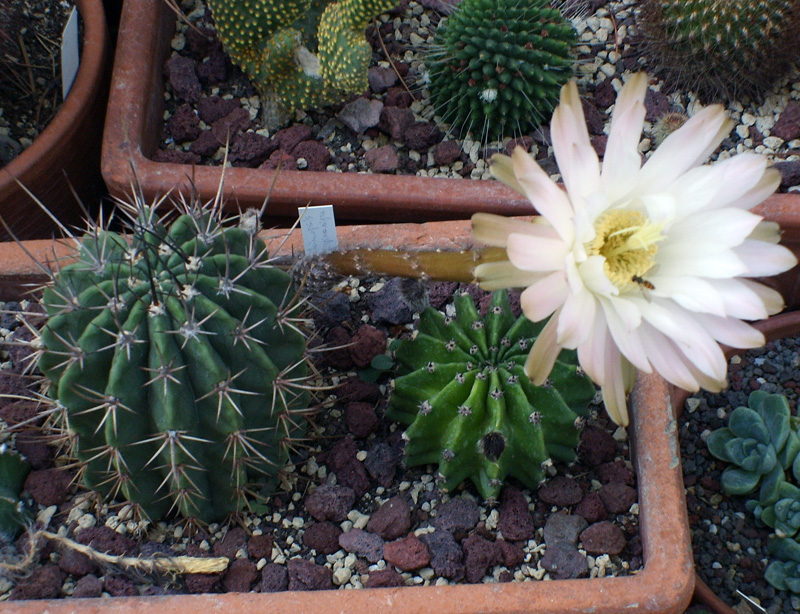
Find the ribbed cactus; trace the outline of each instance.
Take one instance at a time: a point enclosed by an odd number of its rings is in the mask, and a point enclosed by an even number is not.
[[[109,498],[128,500],[153,521],[170,514],[202,522],[220,520],[247,507],[249,495],[258,494],[285,464],[290,446],[304,434],[309,395],[306,389],[305,336],[299,332],[290,276],[270,264],[264,243],[257,238],[258,215],[245,214],[239,227],[221,226],[217,207],[183,203],[182,214],[169,224],[140,202],[130,212],[130,237],[97,228],[86,234],[77,245],[76,262],[60,267],[42,299],[49,318],[40,332],[42,348],[37,365],[50,381],[49,394],[63,418],[63,424],[86,485]]]
[[[524,374],[524,365],[530,346],[543,326],[512,315],[506,291],[494,293],[486,318],[479,315],[469,294],[455,296],[456,317],[446,317],[430,307],[422,313],[416,338],[400,341],[395,348],[395,357],[400,366],[387,409],[387,416],[409,426],[405,433],[407,465],[438,464],[444,490],[451,490],[469,477],[485,499],[495,499],[508,475],[533,488],[544,478],[543,466],[552,459],[574,461],[579,434],[578,422],[596,392],[590,380],[579,372],[574,355],[566,351],[560,355],[547,386],[535,387]]]
[[[9,541],[17,535],[24,525],[26,517],[25,508],[19,497],[30,469],[30,464],[18,453],[8,448],[6,444],[1,444],[0,449],[0,544],[4,539]]]
[[[757,96],[773,85],[776,80],[788,72],[800,54],[800,4],[794,0],[644,0],[637,23],[643,35],[644,46],[643,54],[648,60],[648,70],[665,80],[667,87],[694,90],[705,100],[731,101],[741,96]]]
[[[572,48],[576,41],[576,34],[572,26],[548,0],[463,0],[437,29],[433,46],[426,61],[430,76],[429,90],[438,115],[461,136],[472,130],[475,138],[485,141],[507,136],[526,134],[548,119],[559,98],[560,87],[572,76]]]
[[[393,8],[398,0],[340,0],[336,3],[325,0],[267,0],[255,3],[248,0],[209,0],[219,39],[232,60],[240,66],[267,98],[276,96],[288,110],[316,107],[340,101],[367,89],[367,74],[372,52],[365,36],[365,28],[378,15]]]

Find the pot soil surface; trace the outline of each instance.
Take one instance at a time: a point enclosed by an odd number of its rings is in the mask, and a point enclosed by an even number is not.
[[[600,407],[593,406],[591,419],[583,430],[577,463],[557,467],[536,492],[510,482],[495,505],[482,504],[471,483],[445,494],[437,486],[434,467],[404,468],[402,427],[384,419],[390,375],[370,367],[373,357],[387,352],[387,340],[411,334],[416,311],[426,303],[445,310],[455,290],[468,290],[484,310],[488,305],[487,295],[473,286],[437,283],[424,288],[396,279],[328,281],[309,299],[318,306],[313,317],[319,340],[333,349],[316,354],[324,382],[341,385],[324,398],[307,448],[298,451],[278,493],[230,528],[213,525],[190,534],[177,525],[162,523],[151,526],[130,516],[130,508],[119,504],[97,506],[71,483],[74,475],[34,427],[23,428],[12,441],[35,465],[24,489],[38,523],[102,552],[143,557],[178,554],[228,556],[232,561],[225,573],[188,575],[181,578],[143,578],[119,569],[102,568],[84,555],[50,542],[41,544],[30,576],[17,582],[3,581],[1,598],[17,599],[240,591],[274,591],[510,581],[631,574],[642,567],[642,549],[638,531],[636,482],[624,429],[614,430]],[[8,344],[0,383],[5,394],[30,393],[21,374],[28,349]],[[0,405],[0,418],[12,426],[36,414],[34,402],[4,400]],[[18,303],[8,303],[1,323],[11,341],[31,339],[31,333],[15,319]],[[27,533],[8,547],[20,551],[28,542]]]

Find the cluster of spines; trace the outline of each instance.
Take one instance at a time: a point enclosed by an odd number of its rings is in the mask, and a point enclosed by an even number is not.
[[[693,90],[705,100],[731,101],[743,96],[753,97],[762,94],[792,67],[800,54],[797,41],[800,36],[800,5],[793,0],[646,0],[642,6],[637,23],[643,35],[644,45],[643,55],[648,59],[648,70],[663,78],[667,87]]]
[[[522,3],[517,0],[463,0],[438,28],[432,48],[426,61],[430,77],[429,89],[437,114],[461,136],[470,131],[483,141],[526,134],[548,119],[559,97],[560,88],[572,74],[572,48],[577,40],[574,28],[547,0],[534,0]]]
[[[240,227],[222,226],[218,207],[192,202],[182,204],[182,216],[167,224],[137,197],[130,211],[130,237],[94,227],[77,244],[76,261],[59,269],[42,297],[49,319],[40,332],[42,348],[37,365],[50,381],[49,394],[61,416],[64,433],[86,485],[105,496],[131,501],[144,516],[154,520],[173,514],[201,524],[241,513],[285,464],[290,449],[304,434],[308,407],[306,345],[289,275],[271,264],[264,244],[257,236],[258,216],[244,215]]]
[[[573,356],[566,352],[560,356],[546,385],[534,386],[524,373],[524,363],[530,347],[542,326],[512,315],[506,290],[494,293],[486,318],[481,317],[468,293],[455,296],[456,316],[447,317],[431,307],[422,312],[416,337],[398,343],[394,351],[399,366],[386,416],[407,425],[405,459],[407,465],[438,464],[443,489],[452,490],[469,477],[485,500],[496,499],[507,476],[513,476],[529,487],[535,487],[545,476],[544,467],[553,460],[574,461],[580,424],[595,391],[589,379],[581,373]]]

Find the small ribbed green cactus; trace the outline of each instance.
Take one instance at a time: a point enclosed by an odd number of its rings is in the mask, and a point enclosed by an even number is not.
[[[571,24],[546,0],[463,0],[439,27],[427,61],[430,77],[429,91],[437,114],[461,136],[472,130],[475,139],[485,141],[526,134],[548,119],[559,98],[560,87],[572,76],[572,48],[576,41],[576,34]]]
[[[95,227],[77,242],[76,262],[60,267],[42,299],[49,318],[40,332],[41,353],[37,364],[50,382],[49,390],[85,484],[108,498],[131,501],[140,512],[154,521],[171,514],[204,524],[242,511],[286,463],[289,449],[304,433],[309,394],[306,390],[306,339],[298,328],[298,315],[290,276],[270,263],[264,243],[256,236],[260,225],[257,211],[242,215],[240,226],[223,226],[217,206],[182,202],[180,216],[169,224],[138,200],[126,210],[131,220],[129,237]]]
[[[398,342],[394,354],[400,366],[386,416],[409,426],[405,433],[407,466],[438,463],[444,490],[451,490],[469,477],[485,499],[496,499],[507,476],[515,477],[528,487],[535,487],[544,477],[543,466],[553,460],[574,461],[579,435],[579,423],[596,391],[588,377],[579,372],[574,354],[565,351],[561,354],[546,385],[534,386],[524,373],[524,364],[530,347],[543,326],[512,315],[506,291],[494,293],[486,318],[481,317],[468,293],[455,296],[456,315],[452,319],[429,307],[420,317],[416,338]]]
[[[20,497],[27,476],[30,470],[30,464],[18,453],[8,448],[6,444],[0,444],[0,542],[12,540],[24,526],[26,518],[26,512]]]
[[[800,54],[800,3],[794,0],[644,0],[637,23],[644,40],[643,56],[648,59],[648,71],[664,79],[667,88],[693,89],[704,101],[731,101],[743,96],[758,96],[773,85],[776,80],[788,72]]]
[[[311,108],[345,100],[348,96],[360,93],[367,88],[367,74],[372,52],[365,36],[365,28],[378,15],[393,8],[398,0],[340,0],[336,3],[325,0],[267,0],[256,2],[248,0],[209,0],[219,38],[230,57],[254,82],[267,100],[275,96],[289,110]]]

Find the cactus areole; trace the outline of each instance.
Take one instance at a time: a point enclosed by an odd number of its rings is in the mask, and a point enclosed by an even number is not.
[[[99,228],[84,235],[77,248],[77,262],[61,267],[42,299],[49,318],[41,333],[40,369],[51,382],[48,393],[54,401],[86,485],[108,498],[131,501],[144,515],[154,521],[171,514],[202,523],[221,520],[246,508],[250,495],[258,495],[285,464],[292,441],[303,436],[308,394],[301,385],[306,373],[305,338],[294,324],[293,292],[289,275],[268,263],[266,247],[255,235],[259,223],[221,227],[215,209],[185,204],[183,214],[167,226],[152,209],[143,207],[132,213],[131,239]]]
[[[481,496],[488,500],[496,499],[507,476],[515,477],[527,487],[534,488],[545,476],[544,467],[554,459],[568,462],[574,460],[579,437],[579,426],[596,391],[590,379],[580,372],[574,352],[564,351],[559,355],[548,382],[542,386],[533,385],[523,371],[529,349],[543,325],[512,314],[506,290],[493,294],[486,317],[481,317],[469,295],[463,294],[455,297],[456,315],[450,318],[429,307],[421,316],[416,338],[398,342],[395,353],[400,366],[386,415],[409,426],[406,432],[406,463],[410,466],[429,463],[438,464],[444,490],[452,490],[467,478],[471,479]]]

